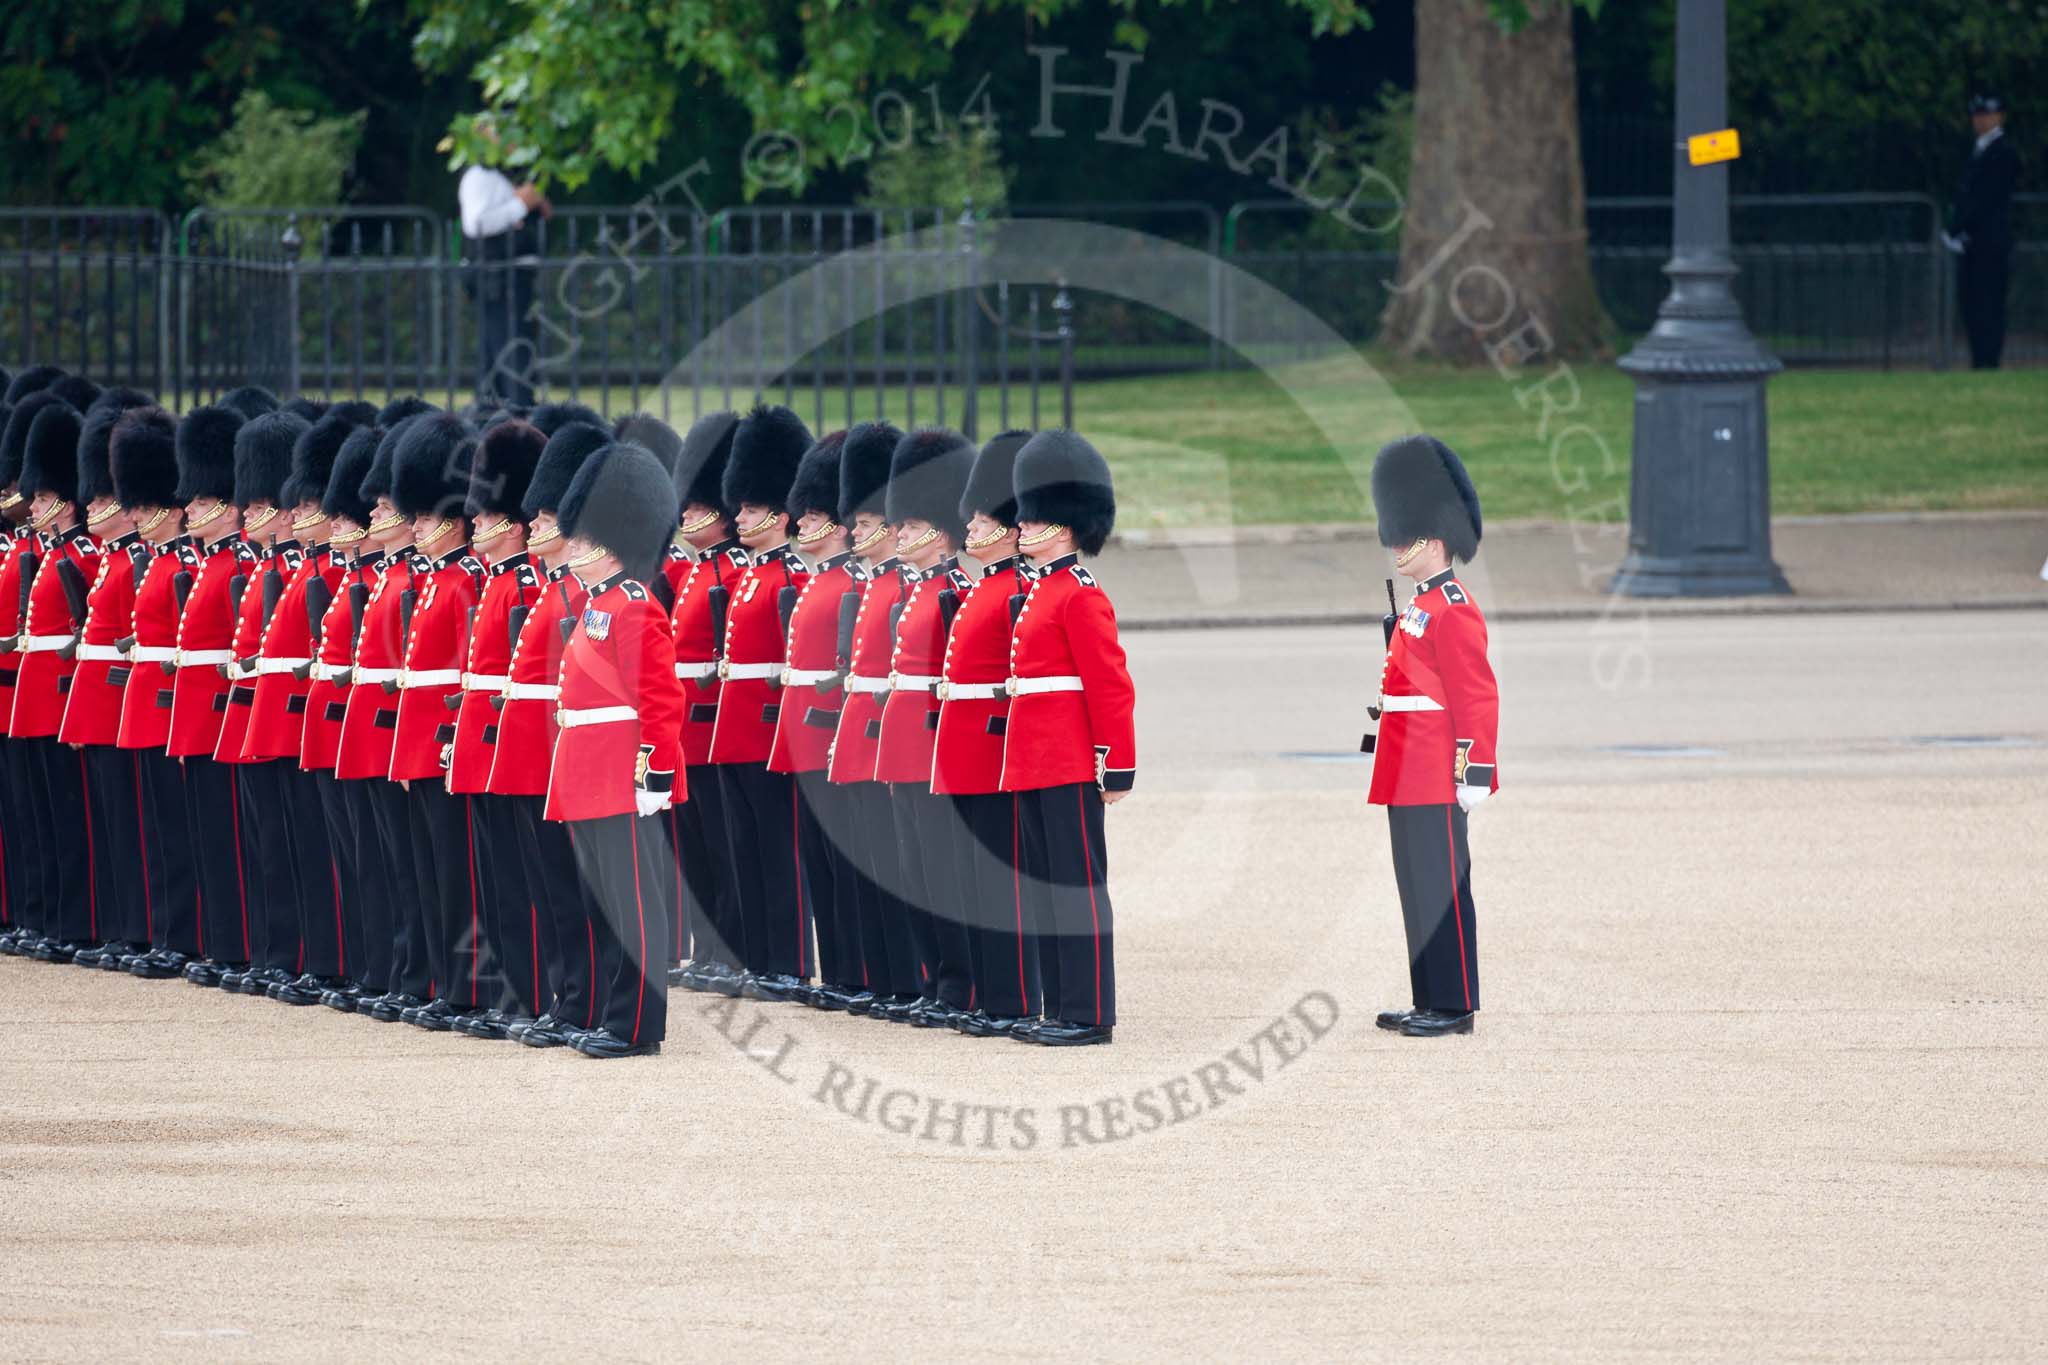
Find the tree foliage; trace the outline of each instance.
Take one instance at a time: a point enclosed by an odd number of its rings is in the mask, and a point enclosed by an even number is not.
[[[361,141],[366,114],[362,112],[328,118],[275,105],[264,92],[247,90],[237,102],[234,123],[214,142],[195,154],[186,168],[187,185],[196,201],[210,207],[321,206],[341,204],[343,186]]]

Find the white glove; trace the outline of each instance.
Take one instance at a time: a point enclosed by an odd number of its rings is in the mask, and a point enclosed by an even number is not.
[[[1456,788],[1457,801],[1463,811],[1469,813],[1491,794],[1491,789],[1484,787],[1460,784]]]
[[[640,790],[636,789],[636,805],[638,816],[649,817],[660,813],[669,808],[672,803],[672,792]]]
[[[1944,230],[1940,235],[1941,243],[1952,253],[1961,254],[1966,247],[1967,237],[1955,235]]]

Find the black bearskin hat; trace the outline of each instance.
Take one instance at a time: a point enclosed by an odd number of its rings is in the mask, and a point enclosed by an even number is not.
[[[1438,439],[1423,433],[1390,442],[1379,451],[1370,477],[1381,545],[1391,548],[1422,539],[1442,539],[1451,558],[1467,562],[1477,553],[1483,528],[1478,497],[1460,458]]]
[[[524,421],[506,420],[481,434],[470,475],[464,512],[473,521],[489,514],[522,519],[524,499],[547,442],[539,429]]]
[[[259,385],[248,385],[233,390],[219,399],[217,404],[241,412],[246,420],[279,410],[280,403],[274,393]]]
[[[425,413],[440,411],[438,406],[418,395],[411,395],[392,399],[378,412],[375,423],[389,431],[406,418]]]
[[[429,515],[462,517],[478,439],[472,428],[452,413],[425,414],[408,424],[396,450],[391,497],[394,508],[409,519]]]
[[[964,522],[978,513],[985,513],[1007,528],[1018,524],[1014,472],[1017,455],[1033,433],[1013,428],[990,439],[976,457],[958,509]]]
[[[74,407],[82,416],[99,397],[102,391],[97,385],[79,376],[66,374],[61,376],[49,385],[47,391],[63,399]]]
[[[394,423],[379,421],[382,433],[371,465],[360,488],[360,495],[366,503],[373,504],[380,498],[392,496],[394,471],[398,448],[406,433],[418,421],[440,409],[430,407],[401,417]]]
[[[246,419],[232,409],[209,404],[189,411],[179,423],[176,439],[176,453],[180,480],[174,495],[181,504],[203,498],[232,500],[235,490],[235,437]]]
[[[549,437],[569,422],[583,422],[598,428],[609,430],[609,425],[603,417],[587,406],[571,402],[544,403],[534,408],[528,421]]]
[[[558,510],[564,534],[606,549],[619,558],[628,576],[644,581],[656,574],[677,526],[670,478],[658,459],[638,446],[613,442],[590,454],[571,482]]]
[[[730,455],[721,484],[721,496],[726,507],[735,511],[743,504],[756,504],[778,510],[784,507],[799,464],[813,440],[807,428],[791,409],[781,406],[758,405],[744,417],[735,430]]]
[[[101,390],[87,408],[81,409],[82,415],[89,417],[94,409],[112,408],[118,412],[133,408],[154,405],[155,399],[145,392],[125,386],[111,386]]]
[[[329,413],[312,422],[299,436],[293,448],[290,470],[281,490],[281,507],[294,508],[304,502],[318,502],[323,499],[342,443],[357,426],[340,415]]]
[[[379,410],[374,404],[358,400],[338,401],[327,406],[323,416],[342,418],[352,427],[379,424]]]
[[[4,401],[12,407],[31,394],[45,389],[66,373],[61,368],[51,365],[37,365],[26,369],[13,377],[5,386]]]
[[[71,406],[46,387],[29,392],[13,405],[0,440],[0,488],[16,483],[21,479],[29,432],[38,413],[47,407],[58,405]]]
[[[41,492],[50,492],[67,502],[77,500],[79,479],[77,452],[81,430],[81,421],[78,411],[67,403],[59,402],[42,406],[36,412],[28,434],[20,478],[20,492],[31,498]]]
[[[531,423],[532,408],[527,405],[489,405],[478,410],[472,419],[482,432],[486,432],[505,422],[515,420]]]
[[[1071,529],[1080,552],[1093,556],[1101,551],[1115,523],[1115,496],[1107,462],[1087,440],[1071,430],[1051,429],[1034,434],[1017,453],[1014,472],[1018,520],[1061,524]]]
[[[259,501],[282,507],[282,491],[291,470],[294,446],[311,425],[296,415],[278,409],[248,420],[236,433],[234,443],[234,502],[245,509]]]
[[[887,490],[894,453],[904,434],[892,424],[885,422],[862,422],[849,429],[842,448],[837,519],[849,527],[860,512],[884,513]]]
[[[683,439],[669,424],[654,416],[645,413],[630,415],[619,422],[616,427],[617,439],[640,446],[656,456],[673,475],[679,463]]]
[[[78,498],[82,504],[115,496],[110,464],[109,444],[112,432],[121,415],[129,409],[153,405],[148,397],[133,389],[113,388],[106,391],[84,412],[77,451],[78,471]]]
[[[594,452],[611,443],[611,437],[600,427],[581,422],[571,422],[561,427],[547,440],[522,502],[521,513],[529,522],[544,511],[558,511],[575,475]]]
[[[299,416],[310,423],[317,422],[329,409],[330,404],[301,396],[282,404],[282,410]]]
[[[925,521],[952,539],[956,548],[965,536],[965,525],[958,511],[977,454],[971,441],[962,434],[942,427],[909,432],[898,444],[892,458],[890,480],[886,498],[886,520],[895,525],[913,519]]]
[[[364,498],[362,489],[384,434],[381,426],[370,424],[353,428],[345,436],[335,456],[333,468],[321,501],[322,512],[330,518],[345,517],[360,527],[367,527],[373,519],[373,499]]]
[[[178,475],[176,452],[177,421],[161,408],[151,406],[124,410],[110,433],[109,462],[114,497],[128,510],[164,508],[175,506]]]
[[[803,456],[788,495],[786,506],[793,523],[812,511],[823,512],[837,521],[837,511],[841,452],[848,433],[840,430],[828,434],[818,440]]]
[[[699,418],[684,437],[675,473],[678,507],[696,504],[720,509],[730,516],[731,510],[723,501],[722,486],[739,420],[731,411],[717,411]]]

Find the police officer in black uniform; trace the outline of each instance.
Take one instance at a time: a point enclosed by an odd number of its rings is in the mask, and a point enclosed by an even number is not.
[[[2006,300],[2013,241],[2011,202],[2019,171],[2019,158],[2003,127],[2007,106],[1996,94],[1981,93],[1971,96],[1969,110],[1976,139],[1956,194],[1951,231],[1944,240],[1960,255],[1959,280],[1960,301],[1974,369],[1994,369],[2000,366],[2006,326]]]

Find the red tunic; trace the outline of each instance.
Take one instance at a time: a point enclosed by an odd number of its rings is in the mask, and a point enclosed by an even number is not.
[[[322,618],[320,645],[309,682],[299,752],[300,766],[308,770],[333,770],[336,766],[352,683],[336,680],[352,668],[354,656],[354,620],[349,598],[351,589],[359,584],[367,590],[376,586],[383,559],[381,552],[372,552],[339,569],[331,600]]]
[[[785,587],[800,591],[810,576],[808,568],[794,550],[786,546],[762,552],[756,563],[741,576],[733,590],[727,618],[720,672],[723,684],[710,754],[712,763],[765,763],[773,746],[780,710],[780,676],[785,663],[785,635],[777,603]]]
[[[288,579],[272,618],[261,636],[254,702],[243,747],[244,759],[299,758],[303,747],[303,731],[309,711],[311,680],[296,675],[309,669],[313,653],[311,623],[308,616],[308,595],[312,581],[322,578],[332,592],[345,570],[325,549],[308,555]]]
[[[1034,572],[1010,645],[1012,702],[1006,726],[1002,790],[1028,790],[1093,781],[1106,791],[1130,789],[1135,777],[1134,690],[1119,641],[1113,608],[1087,569],[1070,554]]]
[[[510,662],[505,704],[497,719],[498,733],[488,780],[488,792],[501,795],[546,796],[557,731],[555,721],[561,664],[566,644],[561,624],[578,620],[589,595],[581,581],[563,567],[549,571],[548,580],[531,609]]]
[[[0,642],[10,641],[20,630],[20,590],[21,558],[28,554],[42,555],[44,548],[41,538],[24,526],[9,531],[4,557],[0,562]],[[22,656],[16,651],[0,654],[0,733],[5,733],[11,715],[13,696]]]
[[[509,632],[510,615],[515,607],[532,608],[540,593],[540,578],[524,551],[491,564],[471,634],[463,684],[462,705],[456,719],[448,790],[457,793],[487,792],[500,732],[501,713],[492,703],[500,698],[509,679],[513,646]]]
[[[722,689],[714,668],[717,645],[710,602],[710,588],[723,585],[731,593],[752,561],[737,541],[728,540],[705,550],[691,566],[679,589],[671,618],[677,675],[684,685],[687,706],[682,741],[685,762],[692,764],[708,763]]]
[[[935,794],[999,792],[1009,700],[1002,687],[1009,674],[1009,654],[1012,631],[1009,600],[1023,589],[1018,577],[1018,561],[1014,558],[990,565],[961,603],[947,641],[944,671],[945,684],[933,757],[931,784]],[[968,694],[955,693],[956,684]]]
[[[420,586],[400,680],[400,700],[389,775],[393,781],[438,777],[445,771],[444,751],[455,739],[455,714],[446,701],[460,696],[462,671],[468,650],[471,613],[479,601],[486,575],[483,565],[461,546],[432,561],[414,581]]]
[[[9,733],[18,738],[54,737],[58,732],[76,663],[51,646],[71,640],[75,629],[69,602],[57,566],[66,558],[76,565],[86,585],[95,582],[102,556],[98,540],[83,530],[67,533],[45,553],[32,587]]]
[[[213,755],[216,762],[239,764],[252,761],[244,751],[257,689],[260,647],[266,623],[264,604],[266,578],[275,572],[284,583],[297,573],[303,559],[296,544],[287,542],[274,546],[250,570],[232,638],[227,703]],[[282,602],[282,581],[278,599]]]
[[[564,653],[560,671],[559,730],[549,780],[545,817],[556,821],[585,820],[636,814],[638,790],[672,790],[675,801],[686,799],[685,779],[679,769],[683,692],[675,676],[670,623],[645,586],[620,574],[594,587]]]
[[[885,782],[930,783],[939,706],[935,688],[943,667],[948,628],[942,608],[942,594],[951,591],[959,601],[972,589],[972,579],[949,557],[927,571],[906,571],[905,580],[910,584],[891,656],[891,690],[885,695],[875,777]]]
[[[339,779],[384,778],[388,776],[399,705],[396,685],[403,643],[401,623],[403,594],[411,588],[415,563],[408,552],[386,559],[366,606],[362,632],[355,652],[355,668],[347,702],[335,772]]]
[[[136,595],[133,620],[132,668],[124,688],[117,744],[124,749],[163,749],[170,737],[175,678],[167,669],[175,652],[181,622],[174,583],[180,571],[197,578],[203,562],[190,537],[182,535],[165,544],[155,556]]]
[[[136,581],[156,555],[133,531],[108,544],[88,598],[89,612],[57,737],[67,744],[115,745],[119,733],[125,684],[132,670],[125,653],[114,644],[127,639],[133,628]]]
[[[1401,615],[1384,662],[1368,801],[1391,805],[1447,804],[1455,800],[1459,784],[1497,791],[1496,750],[1499,705],[1496,681],[1487,658],[1487,632],[1482,613],[1449,569],[1420,584],[1410,605]]]
[[[844,703],[832,747],[828,776],[835,783],[874,780],[888,670],[886,666],[893,649],[893,610],[904,601],[906,590],[899,561],[892,558],[867,570],[869,580],[865,586],[856,623]]]
[[[216,543],[205,555],[181,617],[175,656],[174,701],[166,752],[172,757],[209,756],[214,753],[227,707],[228,683],[218,669],[231,659],[236,622],[230,603],[230,582],[239,575],[252,578],[258,552],[237,537]]]
[[[796,773],[825,769],[846,693],[841,685],[821,693],[821,675],[842,673],[847,661],[837,657],[839,615],[843,598],[860,590],[865,580],[856,576],[850,557],[842,553],[821,563],[802,585],[787,633],[785,670],[774,742],[767,764],[772,771]]]

